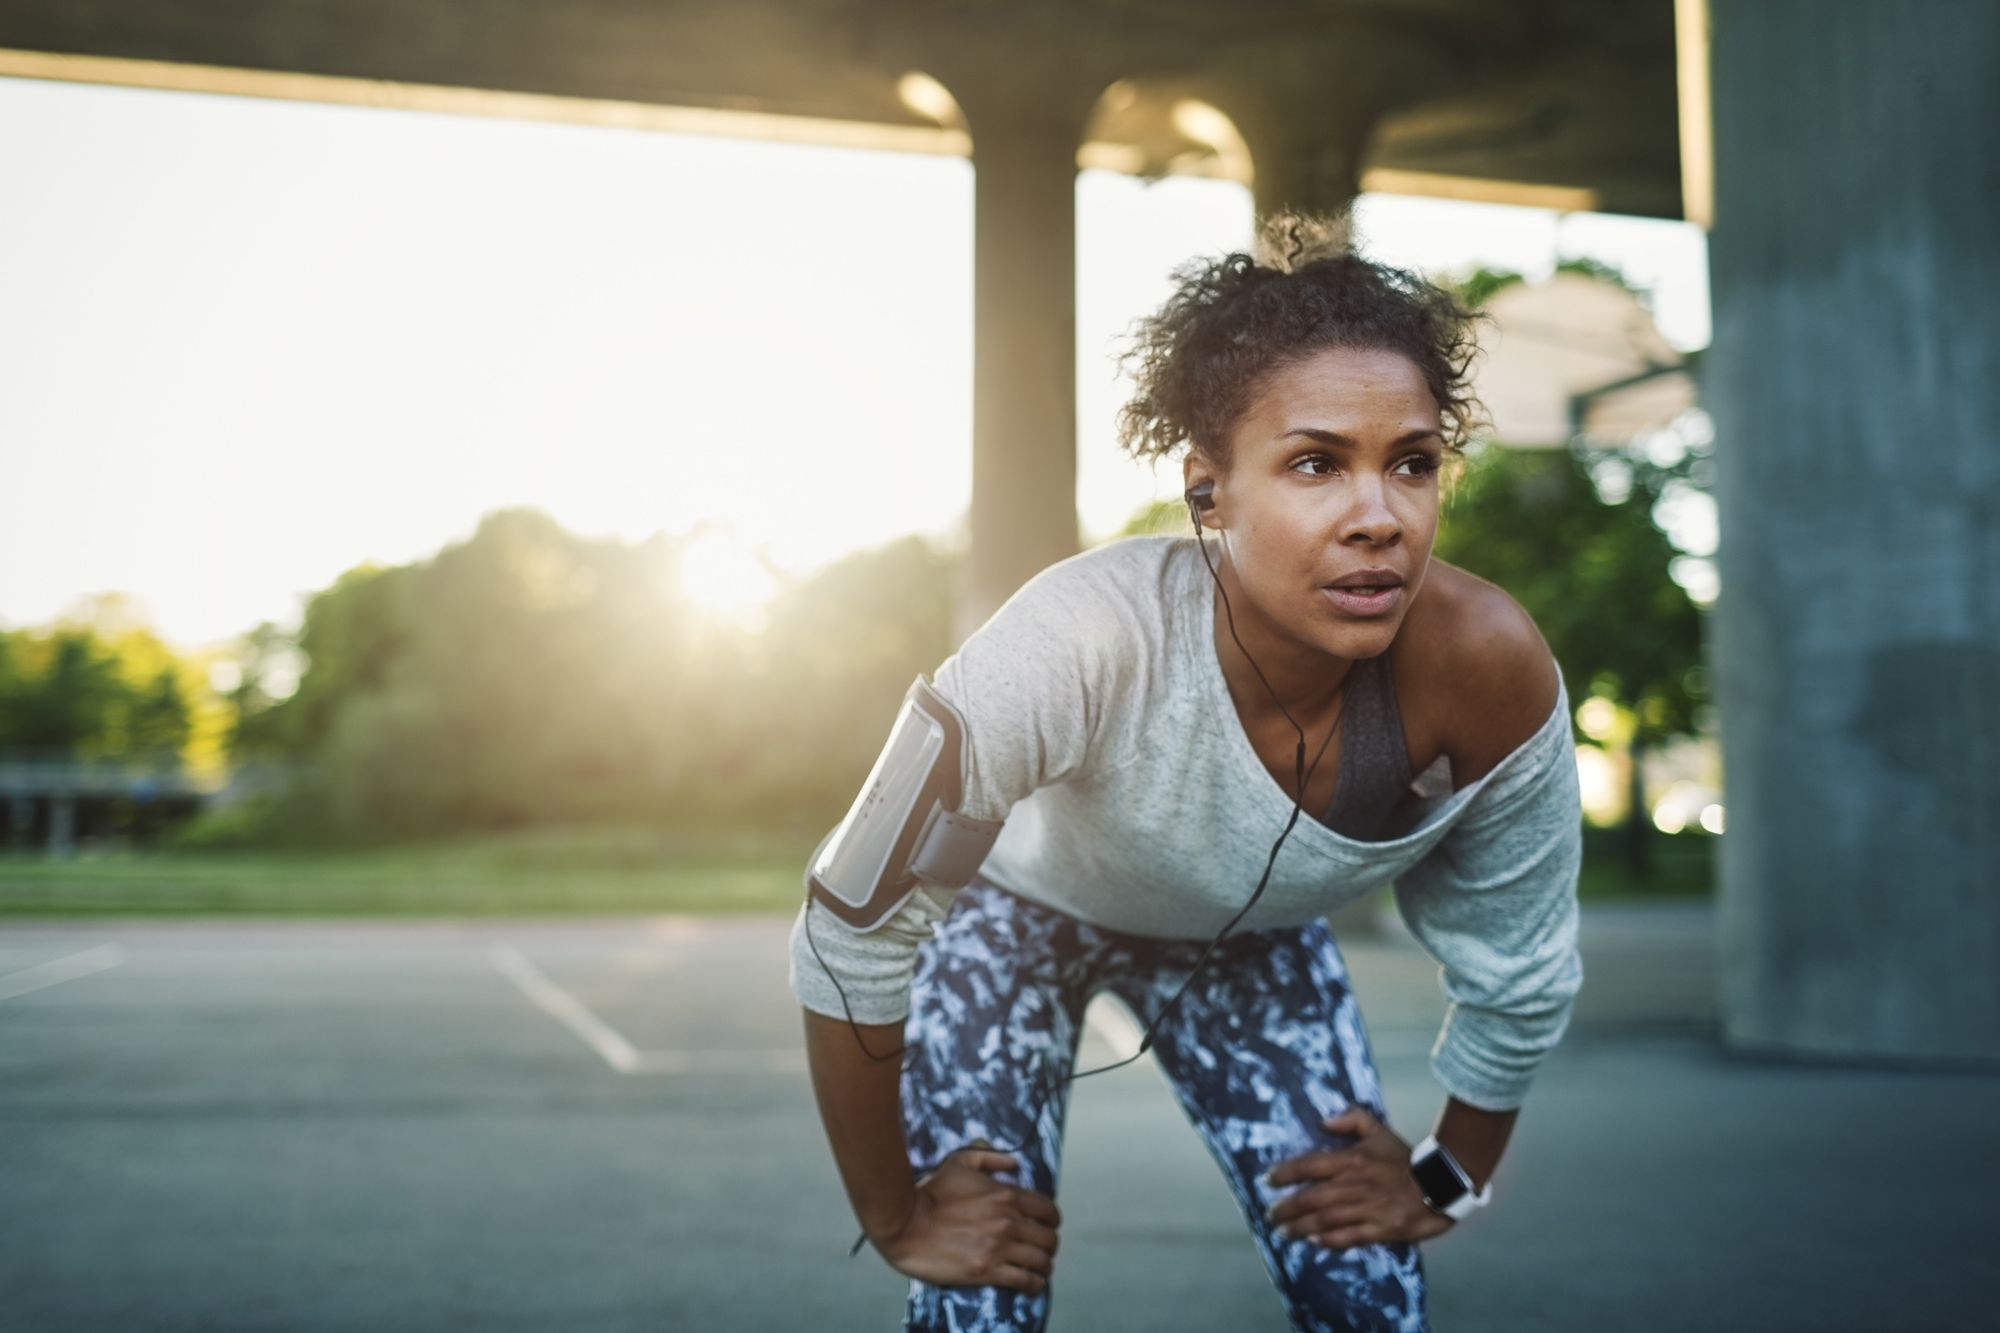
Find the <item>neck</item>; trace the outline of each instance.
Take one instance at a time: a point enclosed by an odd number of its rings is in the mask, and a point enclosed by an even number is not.
[[[1337,703],[1355,660],[1323,652],[1282,633],[1258,612],[1244,592],[1226,556],[1216,566],[1228,602],[1212,588],[1214,637],[1219,662],[1238,708],[1247,720],[1282,717],[1272,691],[1301,726],[1328,716]],[[1235,635],[1230,633],[1233,614]]]

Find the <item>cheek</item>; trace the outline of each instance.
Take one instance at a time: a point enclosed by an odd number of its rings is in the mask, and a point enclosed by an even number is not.
[[[1427,498],[1412,498],[1409,504],[1403,508],[1401,517],[1407,538],[1428,545],[1434,538],[1438,528],[1440,517],[1439,507],[1434,496]]]
[[[1282,563],[1302,552],[1310,553],[1326,540],[1326,517],[1303,503],[1289,506],[1272,505],[1257,516],[1254,530],[1257,543],[1269,560]]]

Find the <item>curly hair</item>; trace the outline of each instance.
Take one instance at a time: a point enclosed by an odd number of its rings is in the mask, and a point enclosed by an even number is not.
[[[1419,368],[1438,404],[1448,453],[1458,457],[1486,416],[1470,386],[1477,320],[1490,319],[1414,272],[1370,261],[1351,249],[1349,214],[1280,212],[1262,226],[1255,255],[1239,252],[1190,260],[1172,270],[1177,289],[1157,311],[1135,322],[1118,366],[1132,374],[1136,391],[1118,413],[1118,442],[1134,458],[1158,460],[1187,441],[1227,468],[1231,432],[1270,372],[1332,347],[1392,350],[1406,356]]]

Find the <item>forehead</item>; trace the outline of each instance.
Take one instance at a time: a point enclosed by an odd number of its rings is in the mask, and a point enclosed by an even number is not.
[[[1272,435],[1303,424],[1343,433],[1368,426],[1399,431],[1440,425],[1439,406],[1415,361],[1400,353],[1377,348],[1329,348],[1271,370],[1260,383],[1241,424]]]

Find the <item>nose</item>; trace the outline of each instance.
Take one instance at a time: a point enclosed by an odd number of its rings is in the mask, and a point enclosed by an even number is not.
[[[1340,518],[1340,536],[1343,543],[1360,538],[1378,546],[1392,542],[1401,534],[1401,522],[1387,501],[1384,482],[1362,476],[1348,494],[1348,502]]]

